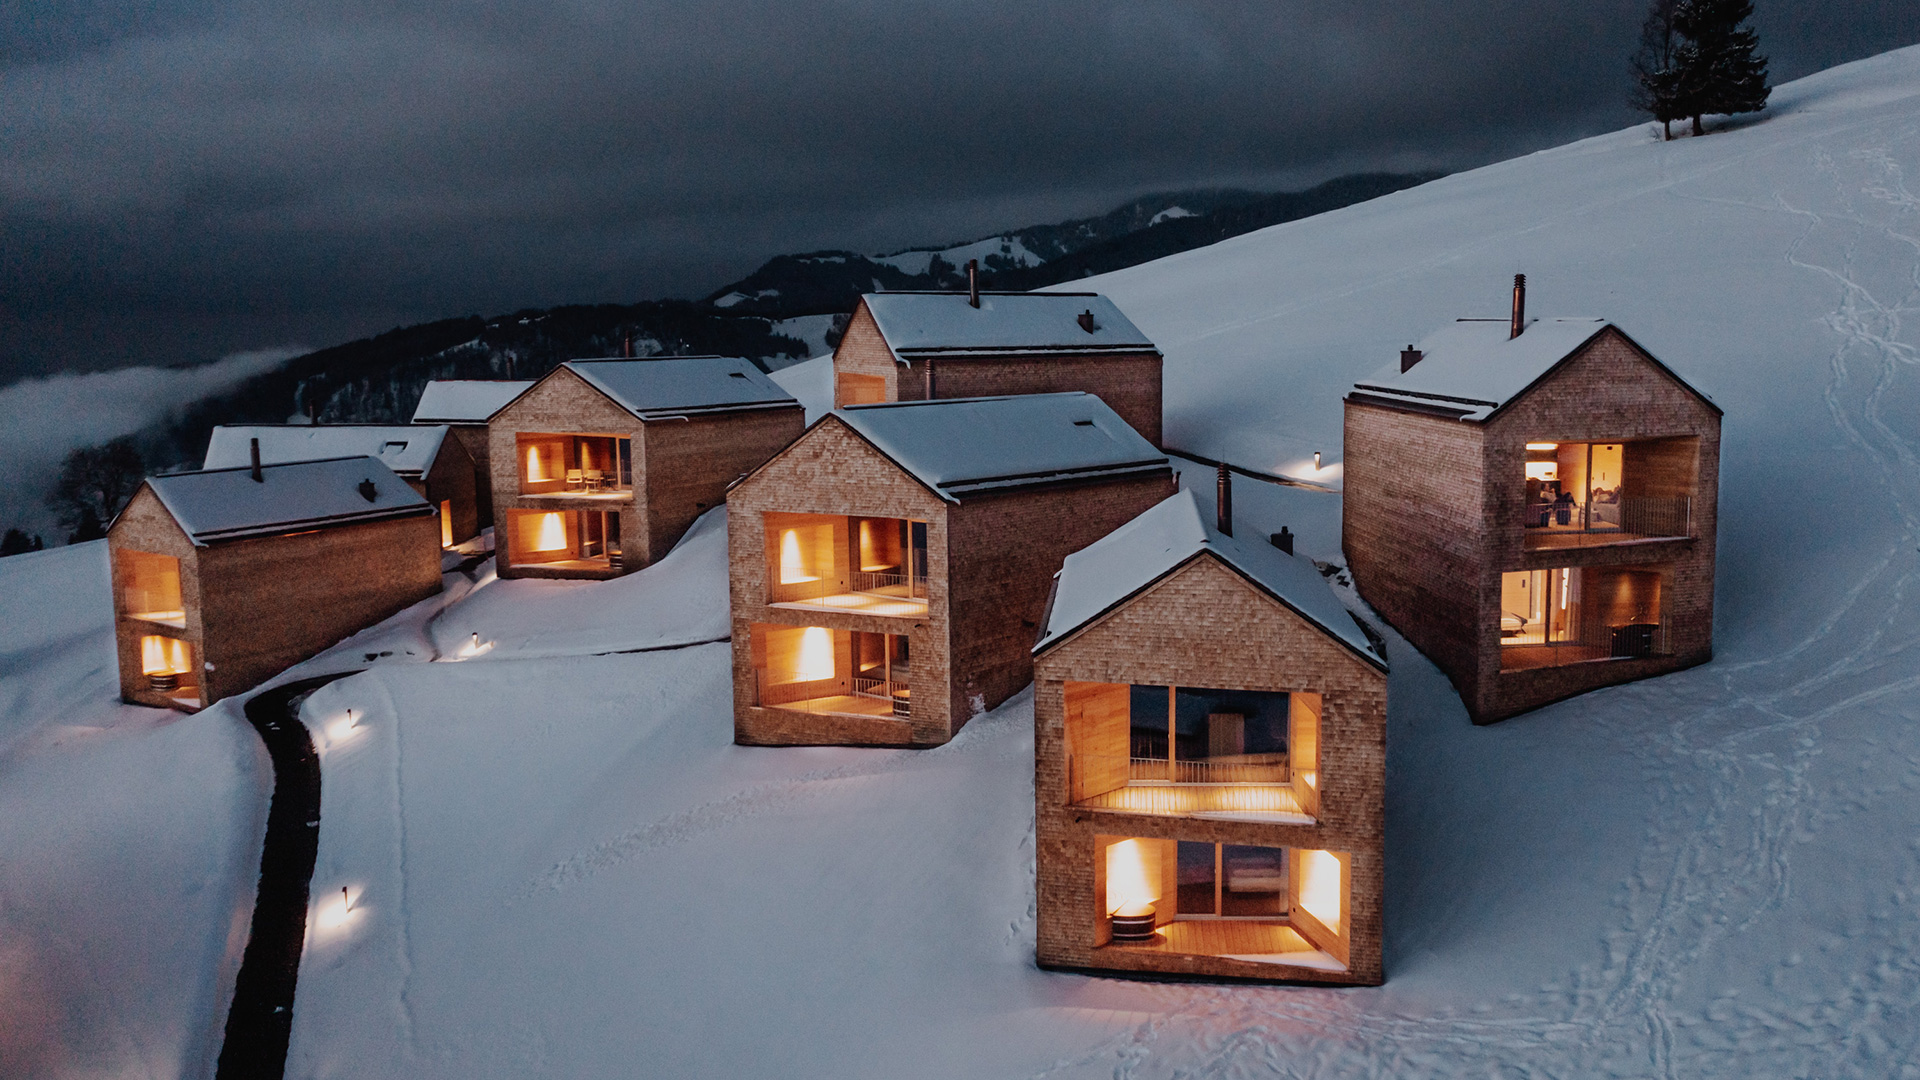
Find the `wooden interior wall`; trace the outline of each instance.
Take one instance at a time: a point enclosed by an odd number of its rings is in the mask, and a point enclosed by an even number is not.
[[[1336,851],[1330,852],[1339,863],[1339,917],[1337,926],[1328,926],[1302,904],[1300,894],[1307,877],[1306,864],[1313,851],[1293,848],[1290,853],[1288,872],[1289,897],[1289,922],[1303,937],[1344,964],[1350,964],[1352,897],[1352,860],[1350,854]]]
[[[1669,498],[1693,495],[1697,482],[1700,439],[1696,437],[1634,441],[1624,445],[1623,494],[1628,497],[1648,497]]]
[[[1318,815],[1319,747],[1323,698],[1319,692],[1294,691],[1289,695],[1290,713],[1288,756],[1290,782],[1296,798],[1309,815]],[[1314,774],[1310,784],[1307,773]]]
[[[1605,628],[1645,622],[1658,622],[1662,611],[1660,572],[1648,569],[1587,568],[1583,573],[1582,591],[1584,600],[1592,610],[1598,626]]]
[[[852,692],[852,640],[849,631],[810,627],[762,625],[753,627],[753,644],[757,671],[765,674],[760,697],[760,705],[776,705]],[[832,653],[833,675],[825,679],[790,681],[798,671],[802,646],[808,631],[821,631],[829,635]]]
[[[840,515],[768,512],[764,516],[765,546],[767,561],[768,602],[781,602],[816,597],[825,593],[845,592],[849,585],[846,554],[847,517]],[[784,534],[789,530],[796,531],[804,573],[820,580],[783,585],[780,579],[783,554]]]
[[[1129,711],[1130,687],[1125,684],[1067,682],[1064,689],[1065,704],[1066,744],[1070,763],[1071,789],[1068,800],[1074,802],[1126,786],[1129,774],[1130,726]]]

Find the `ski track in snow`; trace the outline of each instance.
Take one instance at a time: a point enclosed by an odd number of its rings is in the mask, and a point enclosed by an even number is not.
[[[553,865],[517,892],[512,902],[527,899],[543,891],[559,892],[600,872],[623,864],[649,851],[693,840],[701,835],[779,810],[805,799],[818,797],[851,783],[919,769],[935,769],[953,755],[999,750],[998,742],[1012,734],[1017,722],[1002,715],[1003,709],[971,721],[955,739],[941,746],[922,750],[876,750],[874,759],[810,772],[749,787],[732,795],[670,814],[608,840]],[[1006,704],[1014,707],[1031,698],[1030,688]],[[1030,828],[1026,847],[1033,846]]]

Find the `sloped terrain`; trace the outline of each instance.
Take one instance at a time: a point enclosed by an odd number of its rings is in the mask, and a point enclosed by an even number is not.
[[[727,646],[703,643],[698,596],[722,593],[711,527],[632,579],[518,596],[487,580],[360,637],[307,670],[377,657],[368,673],[332,684],[306,703],[326,775],[315,925],[302,971],[289,1076],[1488,1076],[1920,1076],[1920,459],[1920,343],[1910,325],[1920,287],[1920,49],[1907,49],[1779,88],[1769,114],[1707,137],[1660,144],[1643,128],[1591,139],[1093,280],[1167,351],[1168,430],[1173,445],[1269,471],[1338,484],[1340,393],[1443,320],[1504,313],[1511,273],[1530,275],[1532,312],[1610,317],[1726,408],[1716,660],[1686,673],[1594,693],[1485,729],[1471,727],[1446,679],[1390,631],[1388,985],[1363,991],[1149,983],[1043,973],[1032,965],[1030,701],[1018,696],[938,751],[763,750],[731,746]],[[1295,527],[1305,555],[1337,559],[1338,494],[1244,482],[1235,500],[1246,528]],[[567,627],[605,627],[604,640],[672,647],[612,655]],[[424,662],[474,634],[498,646],[458,663]],[[1212,487],[1202,469],[1185,480],[1207,502]],[[334,735],[347,707],[361,726]]]

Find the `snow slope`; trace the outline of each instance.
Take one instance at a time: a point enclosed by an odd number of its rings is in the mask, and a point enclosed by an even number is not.
[[[1781,87],[1769,115],[1706,138],[1659,144],[1645,128],[1602,136],[1091,281],[1166,349],[1170,442],[1247,466],[1298,476],[1313,449],[1337,464],[1340,393],[1407,343],[1458,314],[1502,314],[1511,273],[1529,273],[1532,312],[1610,317],[1726,407],[1717,660],[1699,669],[1588,695],[1485,729],[1471,727],[1445,678],[1390,632],[1387,986],[1355,990],[1145,983],[1046,973],[1032,966],[1031,701],[1023,694],[932,752],[732,747],[728,647],[697,643],[725,590],[714,519],[664,562],[619,582],[535,590],[482,577],[306,666],[373,666],[309,699],[304,717],[326,744],[315,928],[304,964],[288,1075],[377,1077],[674,1076],[1920,1076],[1920,460],[1920,343],[1909,325],[1920,283],[1920,49],[1908,49]],[[1235,501],[1243,530],[1295,529],[1305,555],[1336,556],[1338,495],[1238,480]],[[42,603],[80,584],[30,563]],[[1211,511],[1211,470],[1183,466],[1183,481]],[[476,632],[493,648],[462,664],[456,646]],[[22,772],[7,748],[0,798]],[[817,362],[780,373],[823,385]],[[332,742],[348,707],[360,725]],[[171,728],[210,726],[218,709]]]
[[[381,903],[311,962],[296,1027],[295,1075],[622,1075],[640,1062],[658,1074],[1160,1076],[1288,1072],[1319,1075],[1899,1075],[1920,1050],[1920,725],[1920,624],[1908,594],[1916,575],[1915,352],[1902,320],[1919,291],[1916,205],[1902,178],[1920,164],[1920,52],[1910,50],[1782,88],[1776,113],[1734,131],[1663,145],[1636,128],[1095,280],[1167,350],[1170,429],[1175,445],[1296,476],[1313,449],[1338,462],[1339,393],[1402,345],[1456,315],[1500,312],[1512,271],[1531,274],[1533,311],[1613,318],[1727,407],[1719,661],[1693,672],[1589,695],[1486,730],[1470,727],[1445,680],[1393,635],[1388,986],[1358,991],[1143,984],[1040,973],[1030,965],[1029,706],[1018,698],[938,752],[748,750],[727,744],[726,651],[717,645],[644,655],[382,671],[332,688],[392,729],[384,797],[357,800],[321,839],[330,874]],[[1297,522],[1304,552],[1330,556],[1337,496],[1240,481],[1241,520],[1262,532]],[[1206,470],[1182,470],[1205,501]]]
[[[0,758],[0,1077],[211,1076],[252,907],[271,769],[255,735],[236,710],[224,705],[192,717],[119,704],[104,541],[0,559]]]

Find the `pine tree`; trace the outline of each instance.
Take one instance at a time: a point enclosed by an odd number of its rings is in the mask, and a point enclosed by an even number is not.
[[[1671,140],[1671,121],[1688,116],[1680,95],[1679,53],[1682,46],[1682,40],[1675,26],[1675,10],[1680,0],[1652,0],[1642,27],[1640,45],[1632,61],[1634,88],[1629,101],[1634,107],[1649,114],[1663,125],[1663,138]]]
[[[1753,12],[1752,0],[1677,0],[1673,17],[1674,29],[1687,39],[1679,51],[1679,95],[1682,115],[1691,116],[1693,134],[1702,135],[1701,117],[1706,114],[1730,114],[1759,111],[1770,96],[1766,58],[1757,54],[1758,36],[1745,25]]]

